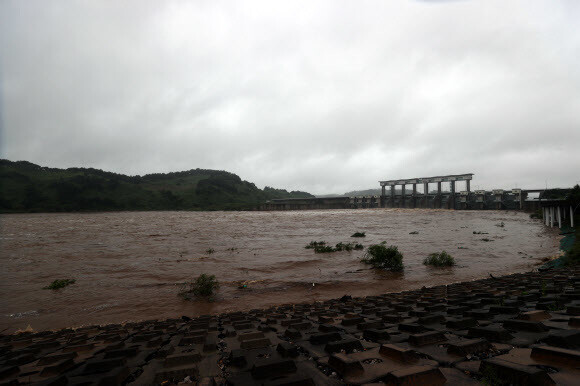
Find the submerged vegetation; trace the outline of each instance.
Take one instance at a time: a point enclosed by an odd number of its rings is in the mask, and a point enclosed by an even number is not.
[[[59,279],[55,280],[50,284],[42,289],[46,289],[57,290],[66,287],[69,285],[73,284],[77,281],[74,279]]]
[[[364,249],[364,245],[357,243],[347,243],[339,242],[333,247],[329,245],[324,241],[312,241],[304,248],[309,249],[314,249],[314,253],[328,253],[340,251],[345,251],[360,250]]]
[[[382,242],[382,243],[369,246],[364,256],[361,261],[376,268],[386,269],[394,271],[399,271],[403,270],[403,255],[398,250],[397,246],[386,246],[386,242]]]
[[[456,264],[454,258],[445,251],[440,252],[442,253],[431,253],[428,257],[424,259],[423,264],[428,265],[439,267],[452,266]]]
[[[189,300],[192,294],[197,297],[207,298],[211,298],[216,290],[220,287],[219,283],[214,275],[201,274],[194,281],[190,283],[186,283],[185,287],[180,291],[179,295],[185,299]]]
[[[352,235],[350,236],[352,237],[366,237],[366,236],[365,232],[356,232]]]
[[[314,249],[318,247],[321,247],[327,244],[326,243],[325,241],[312,241],[306,246],[304,247],[307,249]]]

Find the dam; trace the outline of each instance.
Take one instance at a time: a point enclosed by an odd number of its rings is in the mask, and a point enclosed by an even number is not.
[[[474,210],[519,210],[534,211],[543,207],[544,195],[547,189],[523,189],[519,188],[483,190],[471,190],[471,183],[474,173],[459,174],[403,179],[384,180],[379,182],[381,189],[381,195],[373,195],[348,197],[344,196],[311,198],[281,199],[273,199],[260,206],[260,210],[291,210],[314,209],[350,209],[373,208],[418,208],[441,209]],[[537,194],[538,198],[531,198],[530,194]]]

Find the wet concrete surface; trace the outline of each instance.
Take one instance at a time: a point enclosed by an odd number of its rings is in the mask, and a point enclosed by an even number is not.
[[[320,302],[282,305],[275,307],[211,315],[98,326],[0,336],[0,384],[83,385],[227,384],[232,385],[329,385],[382,383],[391,384],[494,384],[577,384],[580,377],[580,268],[530,272],[366,297],[344,297]]]

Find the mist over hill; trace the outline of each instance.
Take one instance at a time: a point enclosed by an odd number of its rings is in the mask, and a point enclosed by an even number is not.
[[[91,168],[73,168],[61,169],[40,166],[26,161],[10,161],[3,158],[0,162],[0,212],[6,213],[15,212],[109,211],[132,210],[241,210],[252,209],[269,199],[280,198],[302,198],[314,196],[306,192],[277,189],[267,186],[260,190],[255,184],[243,180],[235,174],[226,171],[203,169],[194,169],[178,172],[149,174],[141,176],[129,176]]]
[[[333,194],[317,195],[315,196],[321,198],[328,197],[349,197],[372,196],[380,196],[382,193],[380,188],[373,189],[356,190],[351,191],[341,194]],[[395,189],[395,194],[400,195],[402,190],[399,188]],[[413,190],[405,189],[407,194],[411,194]],[[390,195],[390,188],[387,189],[387,194]]]

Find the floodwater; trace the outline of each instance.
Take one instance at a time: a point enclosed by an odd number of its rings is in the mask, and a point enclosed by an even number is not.
[[[414,209],[362,209],[273,212],[134,212],[0,215],[0,331],[7,333],[30,326],[36,331],[85,325],[168,318],[259,308],[286,303],[311,302],[346,295],[360,296],[398,291],[510,273],[531,270],[542,257],[558,254],[558,230],[547,228],[524,213],[500,211],[461,211]],[[341,252],[318,254],[304,246],[313,240],[324,240],[330,243],[357,241],[366,246],[383,241],[398,246],[404,257],[404,273],[394,273],[371,269],[359,261],[365,251]],[[186,301],[177,295],[183,283],[190,281],[202,273],[215,274],[221,285],[214,302]],[[457,266],[450,268],[434,268],[423,266],[422,261],[429,253],[445,250],[456,258]],[[58,291],[42,289],[54,279],[75,278],[76,283]],[[356,231],[366,232],[367,237],[358,239],[349,237]],[[246,281],[247,288],[239,288],[239,281]]]

